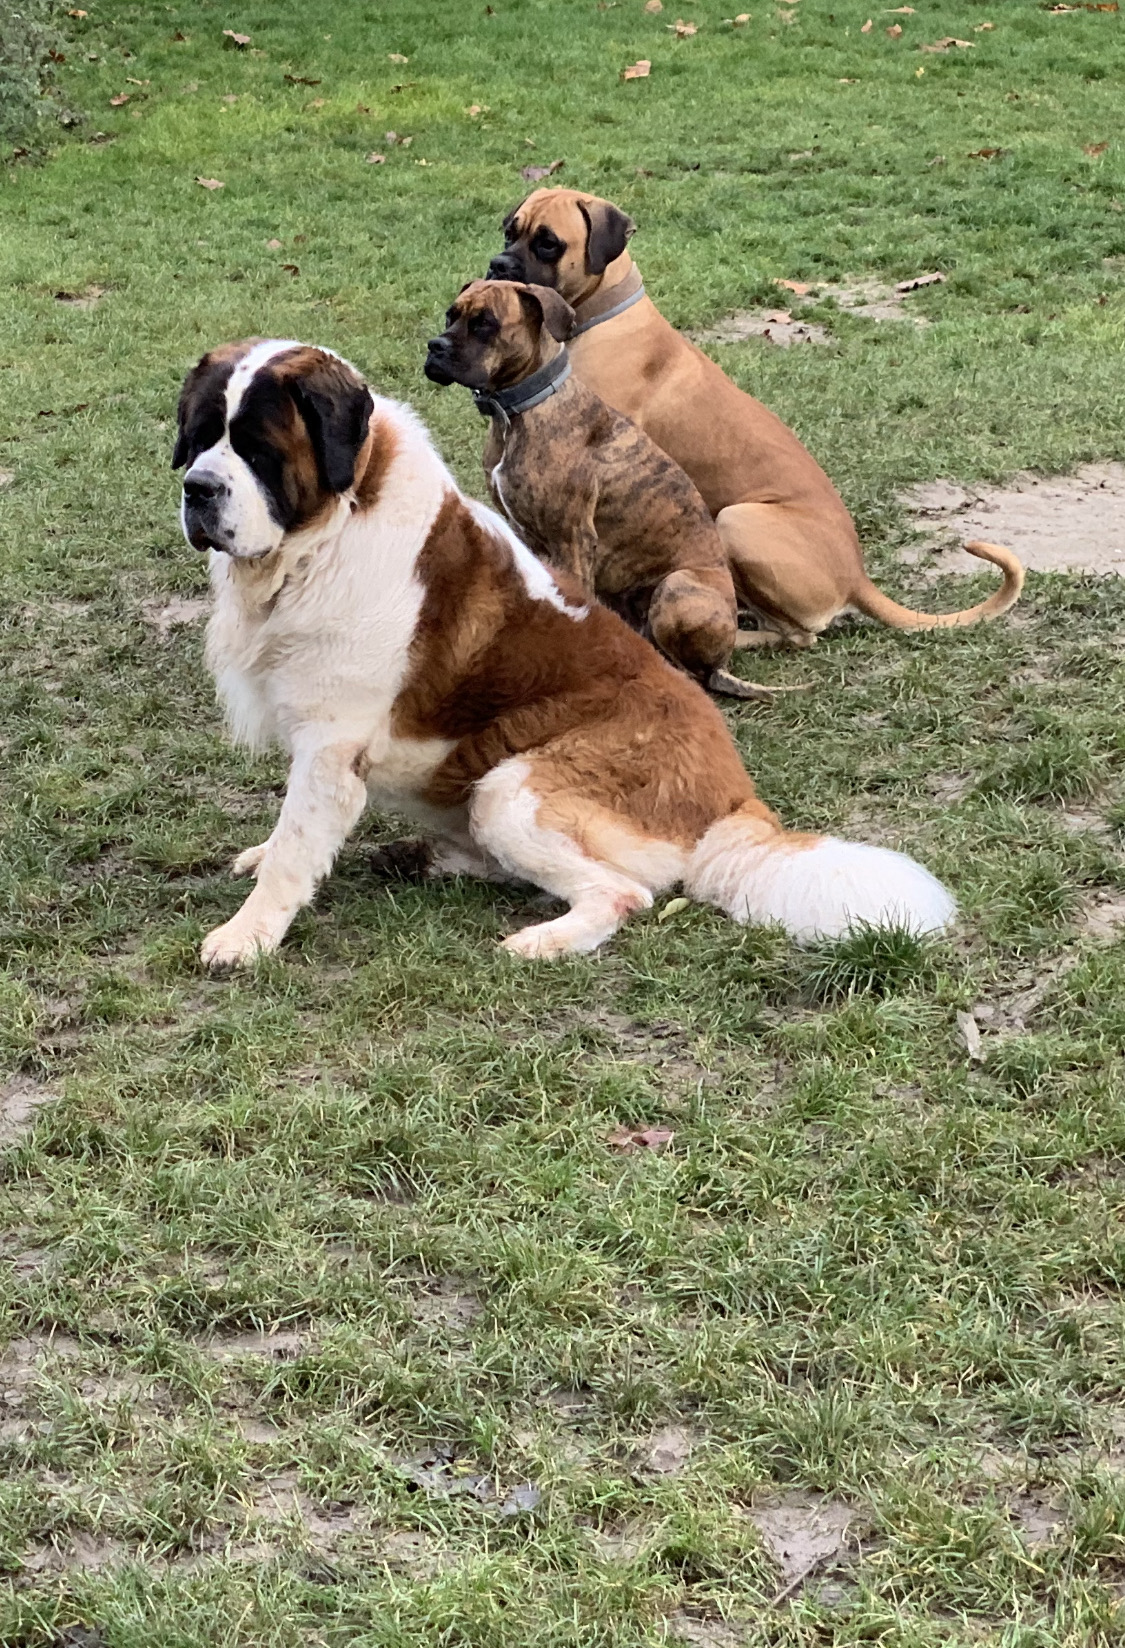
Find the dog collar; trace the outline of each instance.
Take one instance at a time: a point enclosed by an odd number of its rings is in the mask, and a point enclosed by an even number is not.
[[[570,338],[574,339],[597,325],[615,318],[638,302],[646,294],[639,270],[634,264],[624,279],[606,292],[596,291],[588,302],[582,305],[582,317],[576,321],[570,332]]]
[[[472,390],[473,397],[478,411],[485,417],[500,416],[507,421],[541,403],[557,392],[571,374],[571,367],[566,347],[533,374],[516,384],[501,390]]]

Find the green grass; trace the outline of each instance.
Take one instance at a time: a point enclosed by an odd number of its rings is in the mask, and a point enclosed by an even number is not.
[[[372,817],[277,958],[230,982],[200,975],[197,942],[243,896],[224,866],[273,822],[284,770],[226,747],[191,626],[160,640],[148,614],[206,581],[176,529],[171,423],[181,374],[208,344],[251,332],[329,343],[422,410],[464,482],[479,491],[480,422],[466,398],[423,382],[423,345],[456,287],[483,268],[526,163],[565,158],[561,179],[614,197],[638,219],[635,253],[664,312],[687,327],[773,296],[772,279],[948,272],[948,284],[911,300],[934,321],[925,331],[831,314],[834,349],[719,349],[723,365],[794,424],[843,489],[886,587],[920,597],[894,554],[908,534],[895,494],[912,480],[989,478],[1125,454],[1125,145],[1118,135],[1124,47],[1119,15],[927,0],[891,42],[883,12],[811,0],[731,30],[717,0],[686,8],[700,33],[680,43],[638,0],[367,4],[91,4],[69,28],[58,93],[88,117],[47,161],[0,172],[0,557],[3,579],[0,1059],[46,1105],[0,1159],[0,1295],[9,1400],[0,1423],[0,1642],[115,1648],[628,1648],[635,1645],[1106,1648],[1125,1641],[1125,1475],[1122,1471],[1125,944],[1086,924],[1086,911],[1125,893],[1124,592],[1119,582],[1033,576],[1013,620],[983,630],[912,637],[845,622],[811,654],[754,661],[768,679],[816,689],[730,718],[762,793],[794,826],[848,831],[915,851],[956,889],[965,919],[946,945],[865,936],[811,955],[699,909],[634,922],[600,958],[529,970],[496,955],[495,939],[533,914],[519,891],[380,883],[366,861],[395,823]],[[754,1507],[785,1492],[847,1500],[864,1530],[863,1555],[791,1588],[754,1527]],[[695,1444],[678,1472],[646,1469],[651,1437],[671,1425]],[[674,1129],[668,1150],[623,1155],[607,1142],[619,1127]],[[977,1006],[985,1061],[968,1059],[955,1016]],[[1041,1500],[1061,1518],[1049,1543],[1020,1536]],[[978,598],[988,578],[940,586],[946,606]],[[915,49],[949,33],[977,44],[943,57]],[[511,1490],[532,1483],[536,1508],[502,1515]],[[618,70],[644,55],[652,78],[623,86]],[[55,299],[96,285],[105,295],[86,310]]]

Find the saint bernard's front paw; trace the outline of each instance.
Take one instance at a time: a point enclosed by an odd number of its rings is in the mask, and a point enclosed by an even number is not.
[[[204,965],[214,971],[249,965],[260,956],[275,951],[281,939],[262,925],[241,919],[241,915],[237,915],[228,922],[212,930],[203,941],[200,954]]]

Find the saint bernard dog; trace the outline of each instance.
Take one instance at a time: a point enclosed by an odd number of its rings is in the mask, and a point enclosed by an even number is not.
[[[373,394],[355,369],[329,350],[287,341],[247,341],[213,349],[190,373],[182,390],[174,466],[185,466],[181,525],[190,544],[209,552],[214,601],[205,650],[234,738],[256,748],[279,743],[290,759],[287,791],[274,832],[233,862],[257,882],[236,915],[206,936],[201,955],[210,968],[237,966],[277,947],[370,802],[416,819],[433,843],[432,871],[529,881],[567,904],[567,913],[516,932],[503,943],[515,956],[544,958],[595,950],[631,915],[676,884],[739,921],[778,922],[798,941],[841,934],[855,923],[902,924],[920,933],[940,930],[955,913],[951,896],[924,868],[896,852],[786,830],[756,795],[721,715],[702,690],[617,617],[545,567],[496,514],[460,493],[422,423],[408,407]]]

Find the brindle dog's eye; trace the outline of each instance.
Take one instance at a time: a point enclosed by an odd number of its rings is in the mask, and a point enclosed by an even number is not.
[[[469,322],[469,329],[475,337],[482,340],[491,337],[496,329],[496,323],[494,317],[487,313],[476,313]]]

